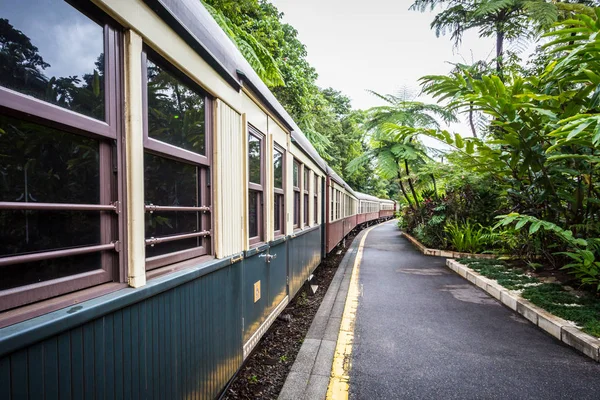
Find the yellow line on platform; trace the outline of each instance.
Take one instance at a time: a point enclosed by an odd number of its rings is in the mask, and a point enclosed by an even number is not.
[[[348,399],[349,389],[349,374],[351,366],[351,355],[354,338],[354,327],[359,294],[359,270],[362,257],[364,244],[368,234],[372,229],[381,225],[376,225],[366,230],[359,244],[353,267],[350,284],[343,314],[335,351],[330,379],[326,398],[330,400],[343,400]]]

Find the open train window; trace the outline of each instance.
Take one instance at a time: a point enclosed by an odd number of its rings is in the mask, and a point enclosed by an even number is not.
[[[264,136],[255,128],[250,125],[248,127],[248,217],[249,239],[251,245],[264,241],[264,170],[263,166],[264,160]]]
[[[293,165],[293,182],[294,200],[293,221],[293,225],[294,229],[299,228],[300,224],[300,181],[299,183],[300,177],[300,169],[301,167],[298,161],[294,160]]]
[[[146,215],[145,221],[146,253],[146,270],[211,253],[210,229],[210,146],[211,100],[204,91],[182,73],[149,48],[145,48],[143,56],[144,102],[145,121],[144,126],[144,192]]]
[[[274,176],[274,236],[285,234],[285,193],[284,188],[285,166],[285,156],[284,158],[285,151],[276,145],[273,152]]]
[[[119,52],[121,37],[118,26],[90,4],[79,10],[64,1],[55,0],[44,2],[25,0],[18,2],[0,2],[0,29],[3,38],[0,50],[0,268],[0,311],[101,284],[120,280],[118,241],[123,231],[123,220],[118,213],[119,189],[122,183],[120,100],[120,61]],[[68,21],[68,30],[63,29],[64,21]]]

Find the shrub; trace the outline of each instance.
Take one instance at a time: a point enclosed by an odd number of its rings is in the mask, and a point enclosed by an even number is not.
[[[489,244],[494,243],[497,235],[488,227],[484,227],[480,224],[473,224],[469,221],[465,222],[467,223],[461,224],[454,222],[446,224],[444,229],[448,237],[448,241],[452,248],[460,252],[475,253],[480,253],[489,249],[486,248]]]

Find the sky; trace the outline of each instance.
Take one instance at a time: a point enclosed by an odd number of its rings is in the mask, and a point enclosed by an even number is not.
[[[418,95],[420,90],[418,79],[425,75],[447,74],[452,68],[451,63],[468,63],[479,60],[491,60],[494,55],[494,38],[479,39],[476,31],[467,32],[460,47],[455,49],[449,36],[436,37],[435,32],[429,28],[436,12],[409,11],[412,0],[270,0],[284,15],[283,21],[290,24],[297,29],[299,38],[306,46],[308,54],[307,59],[320,75],[317,82],[320,87],[333,87],[351,98],[353,108],[364,109],[383,103],[366,90],[372,90],[383,94],[406,90]],[[466,123],[451,126],[456,132],[468,129]],[[419,100],[428,101],[432,99],[421,96]]]

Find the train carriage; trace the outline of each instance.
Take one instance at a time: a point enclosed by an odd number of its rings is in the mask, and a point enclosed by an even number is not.
[[[379,216],[380,208],[380,201],[377,197],[357,192],[356,194],[359,201],[359,206],[358,223],[364,223],[378,220]]]
[[[380,204],[379,218],[383,220],[393,218],[395,214],[396,208],[396,202],[392,200],[381,199],[379,200]]]
[[[23,0],[15,4],[0,3],[0,22],[34,52],[31,80],[17,73],[0,75],[0,167],[4,176],[0,194],[0,267],[4,271],[0,288],[0,398],[87,397],[215,398],[219,394],[278,315],[321,261],[360,221],[358,195],[328,167],[290,117],[198,0]],[[74,82],[67,97],[59,89],[56,83]],[[57,35],[46,35],[36,27],[42,21]],[[57,70],[45,66],[44,57],[59,61]],[[2,65],[2,71],[18,71],[19,65]]]
[[[329,169],[328,174],[326,197],[326,202],[327,208],[326,213],[327,217],[326,238],[326,253],[331,252],[357,224],[357,212],[358,200],[351,189],[333,170]]]

